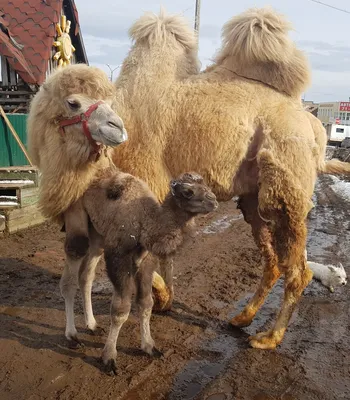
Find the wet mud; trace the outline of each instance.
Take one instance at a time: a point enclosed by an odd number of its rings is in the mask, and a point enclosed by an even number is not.
[[[118,375],[113,378],[103,372],[100,357],[106,336],[92,336],[85,330],[80,296],[76,301],[77,327],[85,346],[82,350],[69,350],[64,335],[64,303],[60,295],[58,285],[64,262],[63,235],[55,225],[47,224],[0,240],[0,400],[82,399],[145,400],[161,399],[178,400],[200,399],[217,400],[316,400],[350,399],[350,300],[349,287],[338,288],[333,294],[313,280],[305,291],[281,345],[275,351],[251,349],[248,345],[247,336],[271,327],[279,309],[283,294],[283,279],[278,281],[253,323],[248,328],[233,330],[228,325],[228,320],[241,309],[254,292],[262,272],[260,257],[253,241],[249,228],[232,201],[220,205],[218,212],[198,220],[196,232],[175,258],[175,303],[170,313],[152,315],[151,329],[158,348],[165,353],[162,359],[151,359],[140,351],[140,338],[138,318],[135,309],[123,327],[118,344]],[[309,215],[308,255],[310,260],[326,263],[342,262],[350,275],[350,209],[348,200],[337,180],[331,177],[323,177],[318,182],[314,198],[315,207]],[[101,262],[93,288],[93,306],[98,323],[108,330],[111,288]]]

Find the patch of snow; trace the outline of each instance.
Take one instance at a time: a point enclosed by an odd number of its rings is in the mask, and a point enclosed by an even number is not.
[[[14,180],[0,180],[0,184],[34,184],[34,181],[30,180],[18,180],[12,179]]]
[[[214,221],[209,225],[204,228],[202,232],[205,234],[211,234],[220,233],[224,231],[230,227],[234,221],[241,220],[243,217],[242,213],[238,215],[232,216],[225,216],[219,219]]]
[[[332,175],[329,177],[333,180],[333,184],[331,186],[334,192],[344,199],[350,202],[350,182],[343,181],[337,177]]]

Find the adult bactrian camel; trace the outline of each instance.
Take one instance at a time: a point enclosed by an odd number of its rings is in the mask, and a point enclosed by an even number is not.
[[[80,199],[102,171],[115,167],[110,156],[111,147],[122,143],[128,138],[122,121],[111,107],[115,95],[115,91],[106,74],[98,69],[84,65],[73,65],[56,71],[44,83],[32,101],[28,119],[28,138],[30,154],[41,172],[40,192],[39,203],[45,216],[65,225],[66,237],[65,243],[66,265],[60,282],[61,292],[65,300],[66,320],[66,336],[71,342],[79,345],[74,320],[74,303],[78,282],[82,291],[85,320],[88,328],[94,332],[98,327],[92,311],[91,296],[91,288],[94,276],[95,268],[102,254],[100,247],[92,244],[88,215],[81,205]]]
[[[304,253],[307,232],[306,217],[312,206],[311,198],[316,178],[319,173],[349,171],[348,167],[338,161],[324,162],[326,135],[320,122],[302,109],[300,95],[308,85],[310,73],[307,61],[288,36],[289,24],[283,17],[268,9],[253,9],[231,19],[223,28],[222,45],[213,64],[199,75],[196,39],[185,20],[179,16],[146,13],[129,30],[134,43],[122,66],[120,76],[116,82],[117,94],[117,110],[123,118],[130,135],[130,141],[114,150],[114,161],[121,169],[145,180],[161,200],[165,196],[169,178],[187,170],[196,170],[204,177],[220,200],[227,200],[239,195],[239,205],[247,222],[251,224],[253,235],[264,259],[264,273],[257,291],[242,312],[231,320],[232,326],[248,326],[281,273],[285,280],[284,300],[274,328],[250,337],[250,344],[257,348],[273,349],[281,342],[293,311],[312,274],[305,262]]]

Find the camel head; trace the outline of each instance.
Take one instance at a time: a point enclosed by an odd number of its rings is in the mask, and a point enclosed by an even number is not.
[[[109,102],[92,99],[84,95],[78,94],[72,94],[63,99],[66,109],[65,115],[61,117],[58,121],[62,135],[69,134],[74,137],[74,135],[84,135],[89,141],[92,148],[96,148],[102,144],[114,147],[122,143],[127,140],[127,133],[124,127],[122,119],[118,115],[114,113]]]
[[[28,120],[29,141],[31,150],[34,154],[34,158],[40,167],[40,160],[45,152],[64,152],[71,163],[79,164],[88,160],[90,155],[99,152],[101,146],[116,146],[127,140],[127,134],[122,119],[113,111],[112,106],[115,96],[115,89],[102,70],[82,64],[77,64],[58,69],[47,78],[40,90],[35,96],[32,102]],[[41,153],[38,157],[35,153]]]
[[[186,172],[178,177],[178,178],[171,181],[170,185],[171,189],[171,193],[176,202],[177,206],[187,212],[194,214],[206,214],[213,211],[219,206],[215,195],[204,182],[203,178],[199,174],[192,172]]]

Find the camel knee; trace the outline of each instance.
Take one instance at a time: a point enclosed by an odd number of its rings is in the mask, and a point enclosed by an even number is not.
[[[76,260],[85,257],[88,251],[89,247],[89,238],[85,235],[76,235],[72,236],[68,236],[66,237],[64,249],[67,256],[74,260]]]

